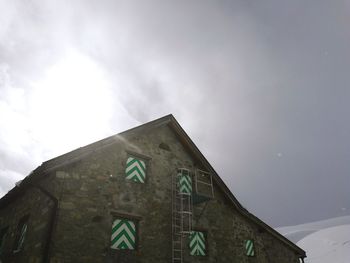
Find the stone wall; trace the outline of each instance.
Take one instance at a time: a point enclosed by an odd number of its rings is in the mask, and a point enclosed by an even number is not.
[[[73,165],[62,168],[56,172],[56,177],[63,185],[60,203],[60,214],[55,236],[54,255],[56,262],[171,262],[171,173],[180,167],[195,168],[194,162],[189,154],[179,142],[175,134],[166,125],[140,135],[130,133],[122,138],[116,138],[116,143],[110,146],[106,146]],[[229,262],[294,263],[299,262],[293,251],[269,234],[263,231],[238,213],[230,202],[225,198],[220,190],[215,185],[215,199],[208,202],[206,209],[203,204],[195,208],[194,227],[206,231],[208,248],[207,256],[189,256],[186,237],[184,255],[185,262]],[[136,251],[119,250],[110,250],[111,229],[113,218],[119,215],[124,215],[137,221],[138,231],[138,243]],[[147,175],[145,184],[133,182],[125,179],[126,160],[130,154],[141,156],[147,163]],[[256,256],[252,257],[245,256],[244,239],[254,239],[256,249]]]
[[[115,137],[115,142],[109,145],[104,145],[81,158],[68,162],[47,174],[47,186],[59,201],[59,208],[54,231],[51,252],[51,263],[80,263],[125,262],[130,263],[171,262],[171,244],[172,240],[171,217],[171,175],[177,168],[184,167],[191,169],[202,168],[192,158],[169,127],[161,126],[155,129],[146,131],[140,135],[133,131]],[[215,198],[207,203],[196,206],[194,210],[194,228],[205,232],[207,237],[207,256],[190,256],[187,237],[184,240],[184,262],[213,262],[295,263],[299,262],[293,251],[263,229],[240,214],[215,184],[214,192]],[[31,262],[38,262],[44,233],[50,204],[37,190],[33,190],[14,203],[5,211],[0,211],[4,216],[2,222],[16,221],[27,212],[31,214],[27,241],[21,259],[30,258]],[[137,250],[110,250],[111,229],[114,218],[124,217],[134,220],[137,226]],[[133,182],[125,179],[126,161],[129,155],[142,157],[147,166],[147,176],[144,184]],[[247,239],[254,239],[256,256],[246,257],[243,242]],[[30,242],[35,237],[36,242]]]
[[[9,227],[2,247],[2,252],[0,258],[4,263],[26,262],[33,263],[37,263],[42,262],[43,252],[44,251],[47,238],[48,229],[48,225],[51,215],[53,202],[39,190],[33,187],[29,187],[25,192],[11,203],[11,204],[0,210],[0,228]],[[21,219],[28,216],[27,227],[22,249],[16,253],[16,235],[18,235],[18,225]]]

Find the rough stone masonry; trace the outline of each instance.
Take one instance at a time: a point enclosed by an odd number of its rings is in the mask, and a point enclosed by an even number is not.
[[[92,144],[45,162],[0,200],[1,253],[0,257],[3,262],[100,263],[104,262],[155,263],[172,262],[172,174],[179,168],[185,167],[193,172],[197,168],[213,173],[215,172],[184,132],[171,114],[157,120]],[[305,257],[305,252],[273,230],[239,205],[218,178],[214,177],[214,199],[193,206],[193,230],[202,233],[204,250],[194,256],[189,245],[189,235],[183,235],[183,262],[262,263],[297,263]],[[130,156],[143,162],[145,167],[144,183],[126,179],[127,160]],[[245,245],[247,240],[251,241],[249,256]],[[111,241],[112,231],[117,233]],[[110,242],[115,242],[114,249]],[[119,231],[118,226],[123,229]]]

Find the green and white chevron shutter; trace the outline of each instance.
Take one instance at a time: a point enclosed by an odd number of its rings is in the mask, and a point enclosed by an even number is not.
[[[192,231],[189,237],[190,241],[189,245],[190,251],[190,255],[197,256],[205,256],[206,254],[206,245],[205,236],[203,232],[197,231]]]
[[[179,183],[180,193],[186,193],[190,194],[192,191],[192,182],[191,177],[188,170],[180,170],[179,175]]]
[[[125,249],[132,250],[136,249],[136,227],[134,222],[130,220],[124,219],[116,219],[113,223],[112,227],[111,244],[111,248],[114,249]]]
[[[140,183],[144,183],[146,178],[146,162],[138,158],[133,157],[129,157],[127,160],[126,165],[126,179],[132,180],[132,181]]]
[[[246,255],[249,256],[254,256],[255,254],[254,248],[254,244],[252,240],[246,240],[245,243]]]

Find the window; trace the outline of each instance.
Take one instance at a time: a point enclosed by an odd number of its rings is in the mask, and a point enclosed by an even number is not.
[[[23,247],[26,235],[28,223],[29,215],[22,217],[18,224],[17,229],[14,246],[14,249],[13,249],[15,253],[21,251]]]
[[[206,254],[206,236],[204,232],[198,231],[192,231],[189,237],[190,240],[189,245],[190,251],[190,255],[195,256],[205,256]]]
[[[138,183],[144,183],[146,179],[146,162],[143,160],[137,157],[129,156],[126,163],[126,179],[131,180]]]
[[[252,257],[255,255],[254,243],[253,240],[246,240],[245,242],[245,246],[246,254],[247,256]]]
[[[0,234],[0,255],[1,255],[4,249],[4,246],[5,242],[9,227],[5,227],[1,229]]]
[[[136,225],[135,221],[128,219],[122,218],[118,218],[113,221],[112,228],[111,243],[111,247],[112,249],[123,250],[134,250],[138,247],[136,246],[137,240],[137,232]]]

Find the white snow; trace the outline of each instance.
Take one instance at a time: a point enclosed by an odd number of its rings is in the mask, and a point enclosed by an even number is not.
[[[350,216],[344,216],[342,217],[338,217],[325,220],[318,221],[294,226],[280,227],[276,229],[277,231],[289,239],[294,242],[297,242],[308,235],[320,230],[331,227],[336,226],[342,225],[346,225],[350,224]]]
[[[299,225],[277,228],[276,230],[294,242],[300,247],[306,251],[307,257],[304,263],[350,263],[350,216],[346,216]]]
[[[307,236],[296,244],[305,250],[306,250],[307,256],[305,262],[314,263],[350,263],[350,225],[341,225],[320,230],[314,233]]]

